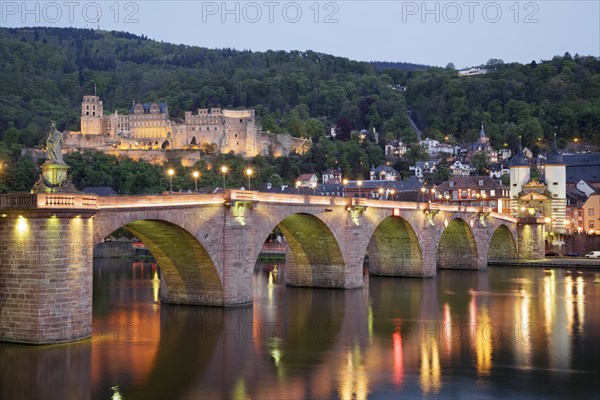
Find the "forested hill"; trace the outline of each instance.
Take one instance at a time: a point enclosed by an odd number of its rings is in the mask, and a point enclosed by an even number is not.
[[[410,145],[416,140],[407,120],[407,108],[411,110],[424,134],[432,138],[466,141],[476,139],[482,120],[493,145],[498,147],[506,143],[515,149],[518,135],[523,136],[523,144],[532,147],[547,145],[553,133],[557,131],[562,142],[575,137],[592,142],[600,142],[600,61],[597,57],[564,55],[529,64],[505,64],[500,60],[490,60],[486,66],[489,73],[461,78],[453,68],[400,68],[402,63],[366,63],[314,52],[282,51],[253,52],[228,49],[217,50],[158,42],[127,33],[65,28],[32,28],[12,29],[0,28],[0,141],[12,126],[18,131],[18,142],[27,146],[38,144],[48,119],[56,119],[60,129],[79,129],[79,109],[82,95],[97,92],[104,102],[106,112],[128,112],[132,101],[167,101],[171,116],[182,118],[186,110],[208,107],[253,107],[264,130],[313,138],[316,143],[334,123],[341,132],[337,139],[347,140],[351,130],[376,128],[380,133],[380,145],[391,139],[401,138]]]
[[[186,110],[207,107],[254,107],[264,129],[274,132],[286,131],[299,136],[311,137],[325,134],[328,123],[336,121],[340,115],[348,115],[342,122],[345,131],[381,124],[382,119],[400,121],[399,129],[408,126],[404,97],[392,89],[390,78],[377,73],[371,64],[309,51],[303,52],[266,51],[258,53],[225,49],[217,50],[158,42],[126,33],[64,28],[25,28],[21,29],[0,29],[0,77],[2,84],[0,123],[0,135],[11,126],[33,133],[51,117],[59,123],[59,129],[78,129],[82,95],[97,92],[104,102],[105,111],[127,111],[134,100],[150,101],[166,100],[172,117],[183,117]]]

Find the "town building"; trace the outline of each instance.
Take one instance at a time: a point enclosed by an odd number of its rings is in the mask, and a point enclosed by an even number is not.
[[[588,185],[600,185],[600,153],[565,154],[563,157],[566,164],[566,180],[567,184],[575,184],[583,179]]]
[[[77,132],[67,132],[64,138],[65,146],[81,149],[92,148],[111,153],[144,150],[197,150],[207,153],[226,153],[231,152],[246,157],[271,154],[284,155],[294,152],[302,154],[310,147],[310,141],[293,137],[288,134],[275,134],[264,132],[256,123],[254,110],[202,109],[195,112],[186,111],[184,120],[170,117],[167,104],[163,102],[142,103],[134,101],[129,113],[123,115],[116,112],[105,115],[102,100],[97,96],[85,95],[81,107],[81,130]]]
[[[406,145],[404,145],[402,141],[398,140],[394,140],[387,143],[385,147],[385,155],[388,157],[400,157],[407,153],[407,149]]]
[[[306,173],[306,174],[302,174],[297,178],[296,182],[296,186],[303,187],[314,187],[317,183],[318,185],[318,179],[315,173]]]
[[[347,181],[349,182],[343,186],[344,197],[357,197],[374,199],[393,200],[411,201],[415,200],[422,185],[416,176],[412,176],[407,179],[390,181],[388,180]],[[410,194],[407,198],[405,194]]]
[[[430,174],[435,172],[436,168],[440,161],[438,160],[430,160],[428,161],[417,161],[414,166],[409,166],[409,170],[414,171],[417,178],[421,181],[424,179],[424,174]]]
[[[488,207],[494,211],[507,214],[510,212],[509,203],[509,188],[505,186],[500,182],[488,176],[456,176],[434,187],[434,191],[429,193],[428,198],[433,202],[462,206],[469,206]]]
[[[582,208],[583,220],[583,230],[588,234],[600,234],[600,193],[592,193],[587,199]]]
[[[396,181],[400,178],[400,173],[393,168],[389,166],[380,166],[376,168],[372,167],[370,171],[370,180]]]
[[[484,129],[483,122],[481,124],[480,135],[478,141],[472,145],[469,154],[470,160],[477,153],[484,153],[486,157],[488,163],[494,163],[498,162],[498,152],[492,147],[486,134]]]
[[[522,149],[510,160],[510,202],[511,214],[516,217],[525,217],[532,216],[545,218],[549,242],[554,246],[564,246],[564,236],[567,232],[566,203],[566,165],[563,157],[557,149],[555,136],[554,146],[548,154],[543,170],[543,179],[539,181],[530,178],[530,169],[529,162]]]
[[[566,230],[568,234],[572,234],[585,232],[583,216],[583,206],[589,195],[573,186],[566,186]]]
[[[469,176],[474,170],[468,162],[467,162],[463,159],[456,159],[449,167],[450,171],[451,171],[453,176]]]
[[[505,174],[510,174],[510,169],[508,163],[505,163],[500,162],[496,163],[493,163],[489,165],[489,173],[490,177],[497,179],[499,179]]]
[[[334,169],[330,168],[322,173],[322,182],[325,184],[340,184],[342,181],[342,173],[340,169]]]
[[[471,67],[471,68],[460,70],[458,72],[458,76],[470,76],[487,74],[487,69],[479,67]]]

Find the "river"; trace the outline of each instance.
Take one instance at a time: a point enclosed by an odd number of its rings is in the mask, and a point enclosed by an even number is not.
[[[352,291],[285,287],[285,263],[258,263],[254,272],[254,306],[228,309],[160,304],[158,297],[160,273],[155,263],[97,259],[94,266],[93,339],[76,343],[40,347],[0,343],[0,399],[68,398],[125,399],[223,398],[228,399],[301,399],[426,398],[597,398],[600,394],[600,274],[597,270],[491,267],[486,271],[439,270],[435,279],[365,277],[365,288]]]

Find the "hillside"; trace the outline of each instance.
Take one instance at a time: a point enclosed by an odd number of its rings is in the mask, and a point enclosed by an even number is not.
[[[407,63],[359,62],[315,52],[281,51],[254,52],[225,49],[217,50],[158,42],[127,33],[65,28],[24,28],[20,29],[0,29],[0,79],[2,83],[0,101],[0,140],[10,126],[25,131],[25,144],[32,145],[40,141],[39,129],[51,118],[57,121],[60,129],[78,129],[80,101],[83,94],[97,92],[104,102],[106,110],[126,112],[134,100],[166,100],[172,117],[182,118],[185,111],[201,107],[253,107],[264,129],[317,139],[326,133],[329,125],[336,124],[346,140],[351,130],[375,127],[385,141],[399,137],[409,142],[415,139],[407,119],[407,108],[411,109],[425,135],[442,139],[448,134],[458,141],[475,139],[482,120],[494,145],[498,147],[506,143],[515,148],[518,135],[523,135],[523,144],[533,147],[558,133],[563,142],[576,136],[584,140],[600,141],[600,62],[598,58],[566,54],[548,61],[528,64],[505,64],[500,60],[489,60],[489,74],[460,78],[453,69],[431,68]],[[406,86],[406,92],[394,91],[397,86]]]
[[[379,75],[370,64],[313,52],[297,52],[269,51],[261,53],[223,49],[217,50],[158,42],[126,33],[64,28],[38,28],[34,29],[0,29],[0,78],[3,83],[0,107],[0,135],[10,127],[35,130],[51,117],[57,120],[60,129],[77,129],[80,103],[83,94],[97,92],[104,102],[106,110],[127,111],[134,100],[166,100],[172,117],[183,117],[185,111],[203,107],[254,107],[264,129],[274,132],[288,131],[294,135],[311,137],[325,134],[328,123],[336,120],[342,114],[350,114],[344,129],[359,129],[395,117],[400,120],[403,127],[407,127],[405,99],[391,88],[389,78]],[[372,103],[378,107],[378,121],[368,112]]]

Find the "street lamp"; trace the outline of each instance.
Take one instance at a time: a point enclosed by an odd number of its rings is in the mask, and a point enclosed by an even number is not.
[[[250,190],[251,182],[251,177],[253,173],[253,170],[251,168],[247,168],[246,170],[246,174],[248,178],[248,190]]]
[[[221,169],[223,184],[223,190],[225,190],[225,174],[226,174],[228,170],[227,166],[223,165],[222,167],[221,165]]]
[[[313,195],[316,195],[316,186],[317,186],[316,182],[312,182],[311,185],[313,189]]]
[[[361,187],[363,182],[361,181],[363,180],[359,180],[357,181],[358,191],[358,196],[360,199],[361,195]]]
[[[295,184],[297,190],[297,194],[299,194],[299,188],[301,184],[301,182],[300,181],[296,181]]]
[[[394,200],[395,194],[395,189],[392,189],[390,192],[390,193],[392,196],[392,200]]]
[[[174,193],[173,192],[172,183],[172,178],[175,172],[174,169],[170,168],[167,172],[169,176],[170,188],[170,194]]]
[[[422,194],[422,201],[425,201],[425,192],[428,190],[424,187],[423,186],[420,190]]]
[[[383,188],[380,188],[378,189],[379,197],[381,200],[384,190]]]
[[[342,181],[343,185],[343,189],[344,195],[342,196],[346,197],[346,188],[349,181],[347,180],[349,179],[343,179]]]
[[[198,191],[198,181],[199,175],[200,175],[198,171],[194,171],[193,174],[194,179],[195,183],[195,191]]]

